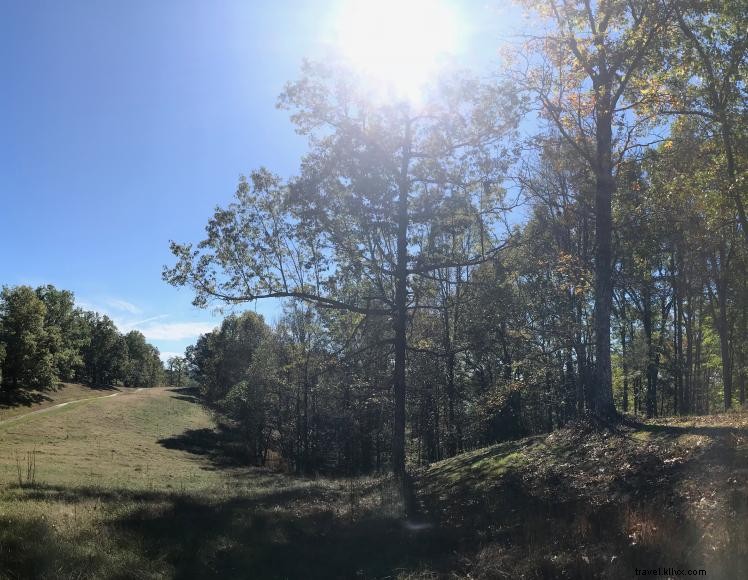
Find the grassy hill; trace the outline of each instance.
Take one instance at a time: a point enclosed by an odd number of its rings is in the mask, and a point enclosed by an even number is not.
[[[49,408],[67,402],[101,396],[110,395],[121,391],[116,388],[97,388],[75,383],[63,383],[56,390],[32,391],[19,391],[15,393],[0,390],[0,422],[19,416]]]
[[[636,578],[635,569],[666,568],[706,570],[708,578],[748,578],[748,418],[738,415],[593,429],[582,423],[551,434],[498,444],[431,465],[415,474],[411,502],[417,512],[404,519],[399,495],[389,478],[303,479],[240,465],[231,433],[217,429],[210,415],[190,393],[160,388],[112,393],[83,393],[86,400],[0,423],[0,578],[609,578]]]
[[[437,525],[454,530],[472,577],[579,578],[627,578],[636,576],[636,569],[662,569],[705,570],[708,578],[748,578],[748,417],[737,414],[695,419],[660,421],[647,424],[630,423],[614,428],[591,429],[589,425],[576,425],[543,437],[534,437],[477,450],[430,466],[418,477],[418,501]]]
[[[209,414],[189,393],[160,388],[123,392],[114,397],[90,399],[0,424],[0,578],[129,578],[369,578],[389,576],[399,570],[416,568],[424,561],[432,561],[432,546],[401,526],[398,495],[386,478],[303,479],[237,465],[230,435],[217,430]],[[28,460],[36,465],[30,477]]]

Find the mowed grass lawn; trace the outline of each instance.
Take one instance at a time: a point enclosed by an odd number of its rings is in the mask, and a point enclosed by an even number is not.
[[[0,413],[0,423],[15,417],[48,408],[66,402],[94,397],[105,396],[120,392],[119,388],[93,388],[86,385],[73,383],[63,383],[58,389],[51,391],[23,391],[10,396],[8,392],[0,391]]]
[[[225,474],[200,468],[199,461],[193,456],[166,448],[159,441],[192,429],[209,428],[213,425],[209,416],[201,407],[163,388],[119,392],[113,397],[94,392],[86,396],[96,398],[75,402],[40,413],[16,418],[0,425],[0,482],[18,483],[16,458],[20,460],[25,484],[28,452],[36,453],[36,481],[47,486],[97,486],[135,490],[156,489],[162,491],[219,486],[226,480]]]
[[[400,502],[387,479],[305,479],[239,466],[227,456],[209,414],[188,394],[160,388],[123,392],[116,396],[78,402],[0,424],[0,578],[370,578],[406,576],[434,563],[443,547],[435,534],[409,531],[398,519]]]

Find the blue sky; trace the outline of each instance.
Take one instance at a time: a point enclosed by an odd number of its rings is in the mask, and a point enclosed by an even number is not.
[[[0,235],[0,284],[51,284],[74,291],[80,305],[109,314],[122,330],[139,329],[164,353],[178,353],[221,320],[217,314],[192,307],[190,291],[174,289],[161,281],[162,265],[172,262],[168,240],[197,241],[215,205],[230,202],[239,175],[261,165],[283,175],[293,175],[305,147],[284,112],[275,109],[275,101],[285,82],[296,77],[303,57],[320,58],[328,50],[333,17],[341,0],[230,1],[226,0],[0,0]],[[463,58],[475,64],[491,62],[508,21],[499,1],[453,1],[467,25]],[[272,322],[278,315],[277,305],[258,304],[255,309]]]

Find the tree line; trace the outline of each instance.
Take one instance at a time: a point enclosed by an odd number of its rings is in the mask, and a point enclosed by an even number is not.
[[[502,438],[553,429],[587,414],[614,421],[621,411],[648,416],[714,412],[745,403],[748,360],[748,225],[745,211],[748,140],[744,3],[737,0],[613,0],[521,2],[544,23],[509,48],[502,71],[489,83],[463,71],[452,71],[436,81],[421,103],[377,101],[344,63],[305,64],[301,79],[288,85],[278,101],[310,144],[297,176],[285,180],[262,168],[240,181],[233,204],[215,210],[198,245],[171,243],[177,263],[163,272],[168,283],[194,288],[196,306],[277,298],[289,301],[287,319],[267,335],[290,350],[257,359],[262,369],[244,365],[210,386],[197,374],[204,390],[228,410],[253,410],[266,418],[259,454],[272,447],[304,471],[328,465],[363,471],[386,462],[402,475],[407,461],[428,462]],[[271,384],[255,381],[276,362],[284,361]],[[272,390],[273,406],[258,402]],[[240,383],[242,395],[227,396]]]
[[[108,316],[76,307],[73,293],[50,285],[34,288],[22,285],[13,287],[4,286],[0,295],[0,384],[5,395],[11,395],[21,390],[33,389],[38,390],[53,389],[61,382],[80,382],[99,387],[120,384],[130,387],[154,387],[162,382],[164,372],[158,349],[147,343],[144,334],[135,330],[122,334]]]

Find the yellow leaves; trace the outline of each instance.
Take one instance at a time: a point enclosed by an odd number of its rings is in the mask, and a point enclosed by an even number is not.
[[[588,272],[578,257],[566,252],[560,250],[554,271],[562,280],[560,286],[566,292],[570,292],[579,297],[583,296],[590,288],[590,277]]]
[[[435,347],[434,341],[429,338],[422,338],[415,342],[414,348],[422,350],[433,350]]]

